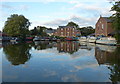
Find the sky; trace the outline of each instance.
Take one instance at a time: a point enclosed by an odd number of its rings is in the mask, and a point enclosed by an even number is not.
[[[112,5],[113,4],[109,3],[110,1],[110,0],[2,0],[0,3],[0,30],[2,30],[4,26],[4,24],[8,17],[13,14],[24,15],[31,23],[31,27],[30,25],[29,29],[33,29],[36,26],[45,26],[49,28],[52,28],[57,29],[59,25],[60,26],[63,26],[67,24],[68,22],[72,21],[76,23],[81,27],[87,26],[91,26],[95,27],[95,25],[101,14],[104,17],[108,17],[112,15],[115,12],[110,12]]]

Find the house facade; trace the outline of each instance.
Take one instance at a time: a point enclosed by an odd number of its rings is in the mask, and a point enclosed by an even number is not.
[[[102,35],[107,36],[114,31],[112,27],[112,20],[111,20],[107,17],[101,17],[100,15],[100,17],[96,24],[95,32],[95,36],[99,36]]]
[[[82,34],[81,33],[80,31],[75,28],[77,27],[71,26],[59,26],[59,28],[57,28],[56,32],[54,32],[55,37],[56,36],[65,37],[76,37]]]

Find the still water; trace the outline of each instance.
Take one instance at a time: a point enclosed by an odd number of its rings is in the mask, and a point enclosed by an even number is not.
[[[29,43],[9,44],[3,44],[0,49],[0,53],[2,53],[2,81],[7,82],[115,82],[119,81],[120,83],[120,47],[94,44],[92,43],[69,42],[56,42],[38,41],[40,42]]]

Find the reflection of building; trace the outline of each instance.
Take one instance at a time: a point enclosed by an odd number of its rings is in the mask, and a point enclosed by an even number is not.
[[[2,48],[2,42],[0,42],[0,48]]]
[[[75,42],[71,42],[67,41],[68,42],[63,42],[57,43],[57,50],[60,52],[67,52],[72,54],[72,53],[76,52],[79,48],[79,43]]]
[[[112,31],[113,33],[112,25],[112,21],[107,17],[100,17],[97,23],[96,24],[95,32],[95,36],[104,35],[104,36],[108,36],[108,33],[109,35]]]
[[[107,61],[107,55],[108,53],[99,49],[100,48],[95,48],[95,56],[98,62],[98,64],[105,64]]]
[[[110,71],[109,76],[110,74],[109,78],[110,77],[109,79],[113,82],[117,82],[120,81],[120,52],[119,54],[120,50],[120,47],[117,47],[114,52],[110,52],[103,50],[102,50],[98,47],[96,48],[95,49],[95,56],[98,62],[98,64],[106,64],[110,66],[107,66]]]
[[[95,50],[95,56],[98,62],[98,64],[109,64],[110,65],[113,59],[114,60],[115,58],[115,61],[118,56],[118,55],[114,53],[116,52],[110,52],[102,50],[98,47],[96,47]]]
[[[54,44],[54,42],[44,41],[36,41],[35,43],[35,47],[34,45],[35,49],[40,50],[41,50],[54,47],[55,42]]]
[[[73,26],[59,26],[59,27],[55,33],[54,34],[55,36],[66,37],[73,37],[80,36],[80,34],[81,34],[79,30],[75,29],[77,28]]]

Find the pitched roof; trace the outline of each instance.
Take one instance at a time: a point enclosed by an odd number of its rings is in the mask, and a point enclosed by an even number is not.
[[[65,28],[67,26],[59,26],[59,28]]]
[[[56,31],[54,30],[45,30],[46,33],[54,33]]]
[[[112,20],[108,17],[101,17],[103,18],[108,22],[112,22]]]
[[[59,28],[75,28],[75,26],[59,26]]]

